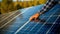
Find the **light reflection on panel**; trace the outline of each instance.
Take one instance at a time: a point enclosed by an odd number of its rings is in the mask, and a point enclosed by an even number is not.
[[[59,8],[58,8],[60,5],[57,5],[53,8],[51,10],[40,16],[41,19],[43,20],[44,19],[46,21],[52,13],[53,14],[54,12],[56,12],[47,22],[48,24],[46,24],[41,28],[41,30],[39,30],[41,26],[43,25],[43,22],[29,22],[27,25],[18,32],[18,34],[27,34],[28,33],[28,34],[34,34],[37,33],[37,34],[45,34],[47,30],[50,28],[53,22],[56,20],[57,16],[54,17],[54,15],[56,15],[57,14],[57,15],[60,15],[60,14],[58,14],[59,13]],[[36,13],[39,10],[43,7],[43,5],[35,6],[35,7],[27,8],[27,9],[22,9],[18,11],[21,11],[21,13],[24,12],[24,13],[18,16],[17,18],[14,19],[13,21],[12,21],[4,27],[2,29],[0,29],[0,33],[2,33],[2,34],[13,34],[24,24],[29,20],[30,16],[31,16]],[[49,24],[50,23],[50,21],[52,22],[51,24]],[[53,21],[50,20],[52,19]],[[24,11],[26,11],[25,13]],[[37,32],[39,30],[39,32]],[[27,10],[27,9],[29,9]],[[57,9],[58,9],[58,10]],[[45,17],[44,16],[45,16]],[[44,17],[44,18],[43,17]],[[37,23],[38,23],[38,24]],[[37,24],[37,25],[36,24]]]

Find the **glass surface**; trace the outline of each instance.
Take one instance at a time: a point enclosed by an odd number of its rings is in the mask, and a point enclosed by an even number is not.
[[[59,9],[60,10],[60,5],[57,5],[47,12],[40,16],[40,19],[45,21],[45,22],[30,22],[24,27],[17,34],[45,34],[50,29],[54,22],[57,22],[55,24],[58,24],[58,21],[60,18],[57,19],[58,16],[60,17],[60,16],[59,16],[60,14],[59,13],[60,13]],[[16,14],[14,14],[15,16],[12,15],[11,17],[12,17],[10,20],[9,19],[7,20],[8,19],[4,20],[6,22],[0,23],[1,24],[0,27],[11,20],[12,18],[16,17],[16,18],[2,28],[0,28],[0,32],[1,34],[14,34],[20,27],[23,26],[29,19],[33,15],[37,12],[42,9],[41,9],[44,5],[38,5],[39,6],[29,7],[29,8],[25,8],[25,9],[18,10],[17,15]],[[53,30],[53,28],[58,26],[53,26],[53,27],[51,31],[48,32],[51,33],[52,30]],[[17,17],[16,16],[19,14],[21,14]],[[57,19],[57,21],[55,21]],[[51,15],[53,15],[51,16]],[[45,23],[45,24],[44,23]],[[44,24],[44,25],[43,24]],[[42,26],[43,25],[43,26]]]

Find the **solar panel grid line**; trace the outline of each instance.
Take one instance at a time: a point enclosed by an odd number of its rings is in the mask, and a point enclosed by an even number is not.
[[[44,6],[46,6],[46,5],[49,1],[48,0]],[[44,7],[41,8],[44,9]],[[48,5],[47,4],[47,6],[48,6]]]
[[[54,15],[53,17],[57,16],[58,15]]]
[[[51,15],[50,16],[45,22],[37,31],[36,33],[40,31],[40,30],[47,22],[55,13],[56,11]],[[56,8],[56,10],[57,10],[57,9]]]
[[[47,22],[46,25],[48,24],[52,24],[52,22]],[[57,23],[56,22],[56,24],[57,24]],[[60,23],[59,22],[59,24],[60,24]]]
[[[14,12],[8,12],[10,13],[2,14],[0,17],[1,17],[0,20],[2,18],[3,19],[7,17],[8,16]]]
[[[53,15],[52,17],[60,16],[60,15]],[[42,17],[48,17],[50,16],[45,16],[45,15]]]
[[[10,17],[17,12],[19,11],[17,10],[18,11],[12,11],[14,12],[10,13],[11,12],[4,14],[4,18],[2,15],[3,20],[0,22],[2,22],[8,18]],[[8,15],[5,17],[6,14],[10,14]]]
[[[51,27],[47,30],[46,34],[48,34],[51,29],[59,18],[60,17],[59,15],[53,23]]]
[[[4,21],[2,22],[0,26],[4,25],[6,23],[16,16],[17,14],[18,16],[19,12],[16,12],[15,14],[8,18]]]
[[[32,25],[28,25],[30,26],[26,27],[27,28],[23,31],[25,31]],[[34,24],[33,22],[32,24]]]
[[[25,24],[20,27],[14,34],[16,34],[24,27],[31,21],[29,19]]]
[[[28,27],[24,30],[26,31],[29,27]],[[37,23],[39,23],[38,21]],[[34,26],[35,26],[35,25],[34,24]]]
[[[47,24],[52,24],[55,20],[52,22],[51,21],[46,23]],[[56,15],[58,16],[51,16],[54,17],[60,16],[60,15]],[[57,23],[56,22],[56,24],[57,24]]]
[[[0,22],[0,23],[4,21],[4,20],[8,18],[17,12],[16,10],[16,12],[10,15],[1,21]]]
[[[10,14],[16,13],[14,12],[9,13],[11,12],[5,14],[7,14],[7,18]],[[4,18],[6,18],[5,16]]]
[[[3,20],[6,16],[7,18],[7,15],[5,15],[1,17],[0,20],[1,21],[2,21],[2,18]],[[1,22],[0,22],[0,23],[1,23]]]
[[[26,34],[30,34],[28,33],[33,30],[40,22],[39,22],[35,25],[33,25],[35,26],[31,28],[31,30]],[[43,16],[42,18],[44,18]],[[26,28],[26,30],[27,30],[27,29]]]
[[[30,27],[28,27],[23,31],[28,30],[26,29]]]
[[[2,16],[0,13],[0,18],[6,14],[2,14]]]
[[[12,24],[15,26],[17,25]],[[53,17],[55,17],[54,14]],[[19,34],[21,34],[20,31]],[[30,31],[29,29],[28,31]],[[57,16],[57,15],[56,14],[56,16]],[[45,17],[45,16],[44,15],[44,17]],[[47,17],[48,17],[48,16],[47,15]],[[30,23],[30,22],[29,21],[29,23]],[[21,30],[22,30],[22,29],[21,28]],[[24,32],[23,31],[23,33],[24,33]]]
[[[7,22],[13,18],[20,13],[18,12],[16,12],[16,13],[7,19],[6,18]]]
[[[14,31],[2,30],[2,31],[13,32],[14,32]]]
[[[55,4],[51,3],[55,1],[53,0],[48,0],[46,4],[45,3],[44,8],[43,6],[41,12],[40,10],[41,13],[39,14],[41,14],[47,11],[47,8],[48,10],[52,8],[50,5],[54,6],[53,5]]]
[[[17,17],[22,14],[26,12],[29,8],[27,9],[23,12],[19,14],[6,23],[0,27],[0,29],[7,25],[9,23]]]
[[[39,28],[35,34],[40,31],[40,30],[43,26],[44,25],[45,25],[45,24],[51,17],[49,17],[45,22],[45,23],[43,23],[43,25]]]
[[[8,15],[2,15],[1,17],[0,15],[0,19],[6,17]]]
[[[12,15],[12,16],[5,20],[9,20],[8,21],[13,18],[20,13],[18,12],[16,12],[16,13]]]
[[[57,16],[58,15],[54,15],[53,17]],[[42,16],[45,17],[49,17],[47,16]],[[8,22],[10,19],[8,20],[7,18]],[[14,16],[14,15],[13,14],[13,16]],[[7,21],[6,20],[6,22],[7,22]],[[3,22],[3,24],[4,24],[4,23]]]
[[[2,16],[2,18],[0,18],[1,19],[3,19],[7,17],[9,15],[6,15]],[[1,20],[0,19],[0,21],[1,21]]]

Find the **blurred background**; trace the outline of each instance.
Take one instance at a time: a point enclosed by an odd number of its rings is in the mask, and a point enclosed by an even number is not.
[[[32,6],[36,6],[42,4],[44,4],[48,1],[46,0],[0,0],[0,14],[2,14],[14,11],[24,8],[31,7]]]
[[[42,7],[44,7],[45,4],[47,2],[47,0],[0,0],[0,34],[13,34],[17,32],[17,34],[45,34],[48,33],[48,34],[60,34],[60,3],[57,4],[48,11],[47,12],[41,15],[41,14],[39,18],[40,18],[40,20],[43,20],[38,22],[34,22],[34,21],[29,21],[29,19],[32,15],[36,14],[38,11],[40,11]],[[26,24],[25,26],[24,24]],[[27,8],[27,7],[29,7]],[[17,31],[18,31],[18,32]]]

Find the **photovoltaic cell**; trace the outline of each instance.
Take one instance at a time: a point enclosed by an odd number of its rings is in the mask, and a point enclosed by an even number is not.
[[[42,15],[40,16],[41,20],[45,20],[45,22],[29,22],[27,25],[25,25],[25,27],[22,28],[20,31],[17,32],[17,34],[46,34],[47,31],[51,28],[51,30],[48,32],[49,34],[55,34],[55,33],[59,33],[59,32],[57,32],[57,27],[59,31],[59,28],[60,26],[59,26],[60,24],[59,23],[60,22],[60,17],[57,19],[58,16],[60,15],[60,11],[59,10],[60,10],[60,5],[58,4],[50,10]],[[24,12],[24,13],[15,18],[14,20],[9,23],[2,28],[0,28],[0,34],[14,34],[20,27],[23,26],[29,19],[33,15],[44,6],[43,5],[35,6],[35,7],[32,7],[28,9],[22,9],[22,10],[19,10],[19,12],[21,11],[21,12]],[[53,25],[54,22],[56,23]],[[24,12],[26,10],[26,12]],[[55,20],[57,21],[55,22]],[[46,23],[45,25],[44,23]],[[44,24],[44,26],[42,26]],[[51,16],[51,15],[53,15]],[[38,30],[40,30],[38,31]],[[53,14],[54,13],[54,14]],[[57,19],[57,20],[56,19]],[[1,26],[2,26],[2,25]],[[53,26],[52,25],[53,25]],[[52,26],[52,27],[51,26]]]

